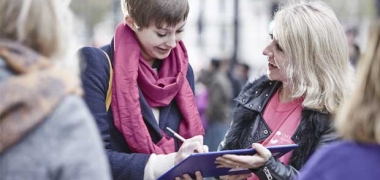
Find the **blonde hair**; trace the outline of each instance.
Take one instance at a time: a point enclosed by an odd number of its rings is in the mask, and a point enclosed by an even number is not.
[[[293,88],[293,98],[304,97],[303,106],[318,109],[325,109],[332,113],[350,91],[353,79],[353,69],[349,64],[348,44],[345,35],[344,31],[335,14],[325,3],[318,1],[312,2],[304,2],[292,3],[281,8],[276,14],[274,19],[275,23],[273,34],[286,55],[286,61],[288,61],[288,65],[285,69],[288,78],[287,81]]]
[[[61,58],[67,55],[70,45],[70,40],[69,36],[71,32],[71,13],[68,8],[68,6],[70,1],[66,0],[59,1],[57,0],[0,0],[0,39],[6,39],[20,43],[40,53],[40,54],[49,58]]]
[[[380,113],[379,109],[380,105],[380,85],[379,81],[380,73],[380,21],[376,21],[371,27],[370,29],[367,47],[366,51],[359,62],[358,73],[358,82],[351,98],[341,106],[336,121],[337,130],[345,139],[349,139],[361,142],[380,143]]]
[[[129,0],[121,0],[122,9],[124,16],[130,15],[139,27],[144,28],[149,27],[153,22],[157,27],[161,28],[165,25],[170,26],[174,26],[181,21],[186,20],[189,12],[189,7],[188,0]]]

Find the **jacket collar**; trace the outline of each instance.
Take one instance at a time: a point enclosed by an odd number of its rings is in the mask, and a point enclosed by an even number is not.
[[[263,76],[261,77],[255,81],[245,86],[237,98],[234,99],[236,102],[245,107],[251,110],[255,111],[259,113],[262,113],[270,98],[277,90],[281,85],[281,82],[277,81],[271,81],[266,77],[268,76]]]
[[[234,99],[235,101],[246,108],[257,112],[262,114],[268,102],[273,95],[278,89],[281,86],[282,82],[278,81],[273,81],[269,80],[267,76],[265,74],[255,81],[246,85],[240,93],[239,96]],[[317,109],[305,107],[303,106],[302,110],[305,111],[312,111],[324,114],[329,114],[329,112],[325,109]]]

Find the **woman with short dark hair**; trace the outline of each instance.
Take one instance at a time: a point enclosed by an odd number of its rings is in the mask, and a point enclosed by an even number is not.
[[[190,155],[195,149],[200,153],[208,150],[203,148],[203,136],[204,132],[195,101],[194,92],[194,75],[189,62],[185,44],[181,41],[189,10],[188,0],[121,0],[125,20],[116,27],[114,38],[110,44],[101,48],[86,47],[79,50],[86,65],[82,76],[85,92],[85,99],[96,120],[106,148],[114,179],[156,179],[180,161]],[[169,127],[188,140],[182,143],[165,128]],[[198,179],[203,179],[198,173]],[[191,178],[186,174],[184,178]]]

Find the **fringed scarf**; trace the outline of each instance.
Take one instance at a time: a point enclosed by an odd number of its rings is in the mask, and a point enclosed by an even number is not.
[[[14,75],[8,78],[0,84],[0,154],[8,148],[20,141],[26,134],[35,128],[40,124],[48,117],[63,98],[70,93],[81,94],[81,91],[79,79],[74,78],[68,73],[54,69],[50,61],[28,48],[16,43],[4,40],[0,40],[0,56],[5,62]]]
[[[114,76],[112,90],[112,101],[111,106],[113,113],[115,126],[123,135],[127,143],[133,152],[152,154],[150,153],[165,154],[175,152],[175,147],[174,140],[161,131],[162,139],[157,143],[152,142],[148,129],[145,124],[142,115],[139,99],[139,89],[141,90],[150,107],[156,108],[169,105],[174,98],[183,117],[180,124],[179,134],[185,138],[190,138],[196,135],[203,135],[204,132],[196,105],[194,96],[186,77],[188,66],[188,59],[187,52],[183,43],[180,41],[167,58],[163,60],[162,66],[157,74],[141,56],[141,49],[133,31],[126,25],[122,23],[118,25],[115,33],[114,72]]]

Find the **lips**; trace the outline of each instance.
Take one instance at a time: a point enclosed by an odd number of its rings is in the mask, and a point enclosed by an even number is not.
[[[276,64],[269,62],[268,61],[268,66],[271,68],[278,68],[276,65]]]
[[[163,53],[167,53],[172,49],[165,49],[157,47],[157,50],[158,48],[159,52]]]

